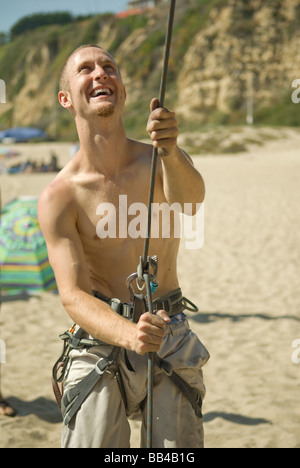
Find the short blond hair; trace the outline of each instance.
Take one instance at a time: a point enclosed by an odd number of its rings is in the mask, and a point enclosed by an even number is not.
[[[74,55],[79,51],[86,48],[97,48],[101,50],[105,50],[103,48],[98,45],[94,44],[84,44],[75,49],[69,56],[66,61],[61,70],[59,78],[59,87],[60,91],[70,91],[69,81],[68,72],[68,66],[69,62],[73,55]]]

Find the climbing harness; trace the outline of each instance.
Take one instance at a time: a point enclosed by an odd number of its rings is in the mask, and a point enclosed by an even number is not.
[[[71,420],[76,414],[103,374],[114,364],[117,368],[115,374],[124,403],[126,409],[126,395],[121,376],[116,362],[120,351],[119,347],[113,347],[111,352],[108,357],[101,357],[96,363],[92,371],[77,384],[67,391],[64,391],[63,384],[69,364],[70,356],[70,352],[74,349],[84,349],[96,346],[103,346],[107,344],[88,336],[78,325],[74,324],[71,329],[59,336],[63,341],[63,350],[61,355],[53,367],[52,378],[53,389],[57,402],[59,408],[62,413],[65,426],[69,424]],[[198,417],[202,417],[201,411],[202,401],[200,393],[181,378],[167,361],[160,359],[158,355],[154,352],[153,357],[154,362],[172,381],[183,393],[190,402]],[[193,303],[183,296],[180,287],[170,293],[153,301],[153,311],[164,309],[170,317],[177,318],[185,309],[197,313],[198,309]],[[93,292],[94,296],[110,305],[117,313],[132,321],[134,317],[138,320],[138,315],[144,313],[147,307],[145,301],[140,302],[140,298],[134,297],[134,302],[130,303],[122,303],[119,299],[113,298],[111,299],[94,290]],[[128,368],[134,372],[125,353],[126,364]]]

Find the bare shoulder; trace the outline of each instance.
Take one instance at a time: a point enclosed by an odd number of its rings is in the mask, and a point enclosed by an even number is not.
[[[74,189],[70,172],[67,168],[64,168],[42,192],[39,197],[38,204],[38,213],[39,221],[43,231],[43,227],[52,225],[61,222],[64,217],[65,220],[67,216],[70,220],[70,216],[76,216]]]
[[[45,204],[55,204],[64,205],[63,202],[70,201],[72,197],[72,185],[69,179],[58,174],[48,186],[46,186],[39,197],[39,207],[44,207]]]
[[[139,158],[143,156],[148,157],[150,157],[152,153],[152,145],[150,144],[145,142],[132,139],[128,139],[130,149],[137,158]]]
[[[153,145],[150,143],[134,140],[130,140],[130,144],[137,163],[141,165],[145,165],[150,167],[152,159],[153,151]],[[157,164],[157,168],[160,173],[161,171],[161,163],[160,159],[158,159]]]
[[[153,152],[153,144],[135,140],[130,140],[133,149],[137,159],[140,161],[144,161],[150,163],[148,162],[152,160]],[[177,151],[182,155],[182,157],[189,161],[190,165],[194,165],[194,163],[192,159],[188,153],[186,151],[179,147],[177,147]],[[160,174],[161,174],[162,170],[161,158],[157,158],[157,168]]]

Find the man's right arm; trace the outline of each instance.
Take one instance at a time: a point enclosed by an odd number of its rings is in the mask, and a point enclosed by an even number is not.
[[[73,321],[95,338],[112,345],[123,347],[141,354],[158,351],[164,335],[164,327],[168,319],[165,313],[161,313],[162,317],[148,314],[143,315],[137,325],[115,313],[108,304],[93,297],[87,263],[79,234],[76,225],[77,210],[71,194],[66,182],[58,180],[44,190],[39,199],[38,210],[39,222],[47,244],[49,260],[54,271],[61,300],[65,309]]]

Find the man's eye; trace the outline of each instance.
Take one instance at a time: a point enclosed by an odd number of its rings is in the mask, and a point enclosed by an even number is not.
[[[79,72],[89,71],[90,69],[91,68],[87,65],[83,65],[85,66],[80,67]]]
[[[115,71],[115,67],[114,69],[113,65],[107,65],[104,67],[106,71],[112,72]]]

